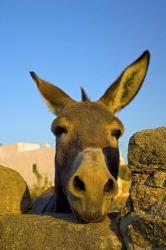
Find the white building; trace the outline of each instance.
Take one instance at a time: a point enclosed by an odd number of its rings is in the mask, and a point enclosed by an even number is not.
[[[38,144],[26,143],[22,143],[20,142],[15,144],[1,145],[0,148],[0,165],[11,168],[15,170],[21,174],[27,183],[30,188],[34,185],[35,185],[37,180],[36,177],[33,172],[33,169],[34,163],[37,167],[37,169],[39,173],[40,173],[42,177],[47,177],[49,182],[50,181],[53,185],[54,177],[54,163],[55,149],[51,147],[47,144],[42,147]]]

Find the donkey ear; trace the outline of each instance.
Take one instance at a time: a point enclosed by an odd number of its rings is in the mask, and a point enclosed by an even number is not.
[[[30,74],[36,83],[39,90],[42,96],[43,96],[47,103],[49,107],[52,112],[58,115],[64,107],[68,105],[71,105],[76,102],[70,98],[66,93],[59,88],[39,78],[34,72],[30,72]]]
[[[136,95],[140,88],[145,78],[149,63],[150,58],[150,54],[149,51],[145,51],[140,57],[125,69],[119,77],[106,91],[99,101],[106,105],[110,110],[110,111],[114,113],[122,109],[123,108],[132,101],[132,100]]]

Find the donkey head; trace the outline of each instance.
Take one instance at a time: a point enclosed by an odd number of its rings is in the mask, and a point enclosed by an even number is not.
[[[150,53],[146,50],[137,60],[125,69],[117,80],[109,87],[101,98],[95,102],[91,102],[84,91],[82,89],[82,102],[77,102],[72,99],[59,88],[41,79],[32,71],[31,75],[35,81],[40,92],[48,104],[49,108],[58,116],[52,123],[52,132],[56,135],[55,178],[56,208],[56,212],[66,212],[71,209],[78,218],[86,222],[95,222],[99,221],[108,213],[111,202],[118,192],[117,179],[119,164],[119,158],[118,139],[123,133],[124,129],[122,123],[114,114],[126,106],[135,96],[139,90],[142,84],[146,74],[149,62]]]

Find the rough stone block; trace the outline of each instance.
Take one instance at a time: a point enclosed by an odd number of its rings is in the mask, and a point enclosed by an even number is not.
[[[146,215],[135,213],[131,213],[131,214],[126,216],[123,218],[121,218],[121,232],[123,236],[123,239],[128,250],[139,249],[166,249],[166,221],[154,216]]]
[[[146,184],[148,186],[154,187],[157,188],[161,188],[166,189],[166,172],[160,171],[156,172],[158,171],[151,173],[146,181],[145,185]]]
[[[132,178],[132,182],[130,190],[130,198],[127,202],[131,204],[130,205],[132,211],[136,211],[140,210],[144,213],[149,214],[154,214],[158,213],[158,216],[162,218],[166,218],[166,189],[162,188],[158,188],[148,185],[147,184],[147,180],[149,179],[149,175],[141,174],[134,174]]]
[[[6,167],[0,166],[0,215],[16,213],[23,213],[27,211],[31,206],[31,200],[28,188],[24,180],[19,173],[11,169]]]
[[[161,170],[166,170],[166,127],[160,127],[162,128],[155,129],[151,129],[138,132],[133,135],[130,139],[129,144],[128,155],[129,167],[132,171],[141,172],[155,171],[156,169]]]
[[[122,212],[120,222],[120,227],[125,245],[128,250],[139,249],[166,249],[166,127],[155,129],[142,131],[133,135],[130,140],[128,155],[129,167],[132,173],[131,177],[132,181],[128,200],[125,207]]]
[[[39,250],[43,249],[52,250],[70,250],[68,249],[77,250],[92,250],[96,249],[109,250],[121,250],[122,245],[115,232],[114,233],[115,227],[111,231],[112,225],[110,219],[108,218],[103,222],[99,223],[79,224],[72,215],[64,214],[57,215],[51,215],[57,217],[55,218],[49,216],[27,215],[9,215],[0,217],[0,249],[6,250],[11,249],[15,249],[24,250],[28,249],[33,250]]]

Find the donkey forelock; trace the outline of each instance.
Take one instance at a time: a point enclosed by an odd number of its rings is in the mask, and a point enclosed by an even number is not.
[[[119,166],[119,158],[118,139],[123,133],[124,129],[122,123],[114,114],[128,104],[135,96],[139,90],[145,77],[148,67],[150,54],[146,50],[137,60],[125,69],[117,80],[109,87],[101,98],[95,102],[90,101],[85,91],[81,87],[82,98],[82,102],[77,102],[70,97],[63,91],[59,88],[41,79],[33,72],[30,73],[36,82],[40,92],[47,102],[51,110],[58,115],[52,124],[52,131],[56,137],[56,152],[55,161],[56,169],[55,178],[56,212],[66,212],[72,210],[75,215],[80,219],[86,222],[94,222],[99,221],[108,213],[111,202],[113,198],[117,194],[118,188],[116,180]]]

